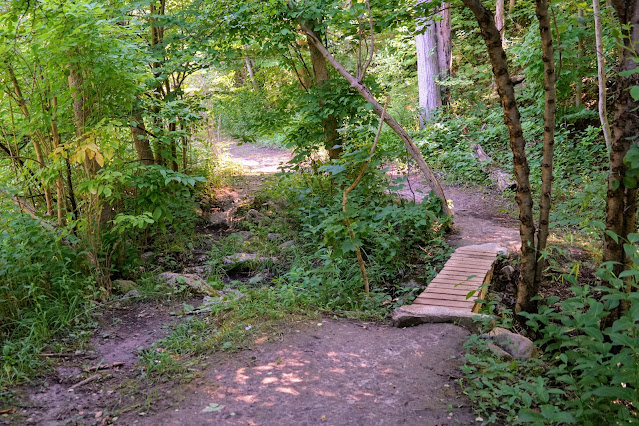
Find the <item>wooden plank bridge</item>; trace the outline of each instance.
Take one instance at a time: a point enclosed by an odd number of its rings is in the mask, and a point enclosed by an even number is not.
[[[485,298],[486,286],[491,282],[494,264],[497,258],[498,249],[493,250],[477,246],[458,248],[446,263],[444,267],[421,294],[414,300],[413,305],[422,306],[433,306],[464,310],[477,313],[482,303],[476,303],[474,299],[481,299]],[[474,291],[471,297],[467,296]]]

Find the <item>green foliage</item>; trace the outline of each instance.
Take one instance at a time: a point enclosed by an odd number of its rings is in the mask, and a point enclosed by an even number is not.
[[[527,326],[540,337],[535,343],[543,350],[543,356],[538,360],[504,362],[496,359],[487,350],[485,342],[476,336],[470,340],[468,346],[471,351],[463,368],[468,383],[467,392],[490,422],[550,424],[562,423],[579,424],[620,424],[637,421],[639,413],[639,331],[636,325],[639,320],[639,287],[637,280],[639,273],[635,244],[626,244],[626,251],[633,259],[633,267],[616,278],[611,272],[611,265],[605,265],[596,274],[611,285],[603,287],[578,286],[574,275],[564,274],[563,279],[574,284],[570,289],[574,296],[561,301],[556,297],[548,298],[536,314],[524,313]],[[602,328],[603,319],[621,304],[628,307],[610,327]],[[631,234],[631,242],[639,241],[639,234]]]
[[[50,232],[44,232],[40,223],[12,209],[2,211],[0,218],[0,337],[2,342],[0,356],[0,388],[8,383],[20,382],[31,376],[42,372],[42,360],[38,359],[39,352],[54,336],[58,336],[82,324],[87,318],[90,298],[97,296],[93,278],[87,271],[79,255],[60,241],[60,237]]]

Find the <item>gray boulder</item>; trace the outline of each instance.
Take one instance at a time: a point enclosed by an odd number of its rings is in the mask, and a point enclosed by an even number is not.
[[[211,296],[218,296],[217,292],[202,278],[198,275],[192,274],[181,274],[169,272],[165,272],[158,275],[157,278],[172,287],[177,287],[181,285],[186,285],[194,292]]]
[[[527,359],[537,357],[538,353],[537,349],[531,340],[521,335],[512,332],[504,328],[496,327],[491,332],[483,334],[479,337],[489,340],[512,356],[513,358],[520,359]]]

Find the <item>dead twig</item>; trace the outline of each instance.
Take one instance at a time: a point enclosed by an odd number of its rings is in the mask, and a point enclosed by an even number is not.
[[[115,362],[111,364],[101,364],[91,367],[87,368],[85,371],[89,372],[117,368],[122,366],[125,365],[125,362]]]
[[[72,386],[68,389],[68,392],[71,392],[80,387],[85,385],[98,379],[103,376],[100,374],[96,374],[92,376],[79,382]]]
[[[45,357],[60,358],[77,357],[83,356],[86,354],[84,353],[42,353],[38,355],[41,357]]]

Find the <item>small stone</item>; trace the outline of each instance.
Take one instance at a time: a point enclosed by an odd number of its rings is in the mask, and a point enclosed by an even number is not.
[[[250,209],[247,213],[246,215],[246,219],[250,222],[256,224],[258,224],[270,221],[270,219],[265,215],[254,209]]]
[[[140,257],[143,263],[148,264],[152,263],[155,259],[155,253],[150,251],[143,253]]]
[[[257,262],[261,263],[266,261],[277,262],[277,257],[265,257],[259,256],[254,253],[238,253],[231,255],[223,257],[223,264],[233,266],[247,262]]]
[[[293,240],[289,240],[285,242],[277,246],[281,249],[294,248],[294,242]]]
[[[96,419],[101,417],[103,414],[103,412],[101,411],[97,411],[99,412],[96,412],[94,416]]]
[[[270,241],[278,241],[282,239],[282,238],[281,234],[275,233],[268,233],[267,235],[267,239]]]
[[[127,280],[120,279],[116,280],[112,281],[113,286],[118,292],[122,293],[126,293],[136,288],[137,286],[136,282],[131,280]]]
[[[515,271],[514,267],[510,266],[512,265],[507,265],[500,270],[501,274],[509,280],[510,280],[513,278]]]
[[[222,211],[223,212],[219,212],[211,213],[209,216],[208,221],[210,225],[217,227],[228,227],[228,222],[227,213]]]
[[[126,300],[133,299],[141,297],[140,296],[139,292],[135,289],[129,291],[123,296],[122,296],[121,300]]]

